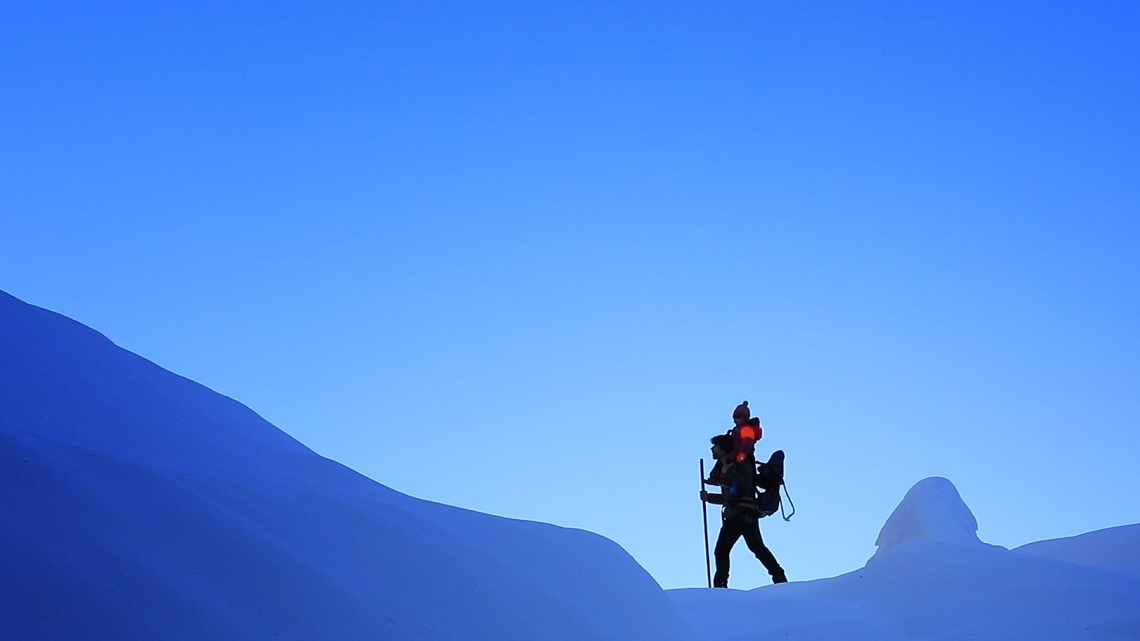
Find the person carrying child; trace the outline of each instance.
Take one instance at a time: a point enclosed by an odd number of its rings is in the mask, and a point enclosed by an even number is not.
[[[753,452],[755,444],[762,434],[758,419],[751,419],[746,400],[732,413],[736,426],[730,433],[711,438],[713,456],[716,462],[705,484],[721,486],[720,495],[701,490],[701,499],[722,506],[722,526],[714,550],[716,570],[713,580],[713,587],[727,587],[731,549],[742,536],[748,548],[764,566],[771,576],[774,584],[787,582],[786,573],[763,541],[759,528],[760,513],[757,507],[756,478],[756,465]]]

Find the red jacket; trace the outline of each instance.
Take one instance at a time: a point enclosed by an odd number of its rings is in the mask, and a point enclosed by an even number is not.
[[[734,447],[730,455],[730,459],[738,463],[742,462],[748,457],[753,455],[755,443],[762,438],[763,430],[758,419],[754,418],[745,424],[736,426],[731,433],[734,443]]]

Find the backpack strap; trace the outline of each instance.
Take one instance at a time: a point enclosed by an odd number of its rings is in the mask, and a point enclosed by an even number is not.
[[[789,493],[788,492],[785,483],[781,483],[784,493],[787,497],[789,504],[791,504],[791,513],[785,515],[784,510],[783,503],[782,500],[780,504],[781,516],[786,522],[790,521],[796,510]]]

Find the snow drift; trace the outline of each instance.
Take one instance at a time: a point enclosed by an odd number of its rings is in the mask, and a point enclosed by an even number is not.
[[[1140,576],[1140,524],[1134,524],[1109,528],[1071,537],[1035,542],[1014,549],[1015,552],[1030,554]]]
[[[832,639],[837,641],[925,639],[1024,640],[1029,641],[1140,638],[1140,576],[1134,573],[1140,553],[1140,525],[1115,528],[1068,539],[1031,544],[1015,551],[983,543],[976,536],[977,522],[948,479],[932,478],[916,483],[887,521],[878,537],[878,551],[862,569],[833,578],[761,587],[751,591],[694,589],[669,591],[676,606],[702,638],[719,641]]]
[[[877,547],[876,558],[901,543],[917,540],[937,540],[967,544],[981,543],[976,533],[978,527],[976,519],[950,481],[940,477],[932,477],[920,481],[911,488],[883,526],[875,543]]]
[[[588,532],[495,517],[414,499],[391,490],[310,451],[242,405],[121,349],[93,330],[0,292],[0,546],[0,637],[24,639],[477,639],[689,639],[692,635],[653,579],[616,544]]]

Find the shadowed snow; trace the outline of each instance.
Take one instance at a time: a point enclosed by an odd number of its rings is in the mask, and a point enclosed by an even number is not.
[[[692,636],[655,581],[617,544],[589,532],[491,516],[406,497],[312,452],[244,406],[124,350],[90,328],[0,292],[0,548],[0,639],[118,639],[475,640],[686,640]],[[434,473],[447,474],[445,460]]]

